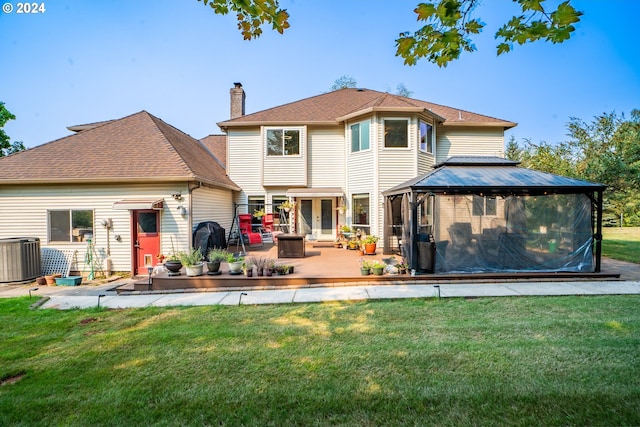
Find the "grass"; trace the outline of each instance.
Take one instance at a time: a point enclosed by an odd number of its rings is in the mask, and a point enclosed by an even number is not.
[[[401,300],[229,307],[223,306],[113,310],[29,310],[29,298],[0,299],[0,425],[229,425],[264,426],[365,425],[640,425],[640,296],[604,296],[600,297],[565,297]]]
[[[602,254],[607,257],[629,262],[640,263],[640,227],[625,227],[621,228],[605,227],[603,230],[603,235]]]

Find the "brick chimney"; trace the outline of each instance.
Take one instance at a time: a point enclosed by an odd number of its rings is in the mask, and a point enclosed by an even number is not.
[[[232,119],[246,115],[245,114],[245,93],[240,82],[234,83],[234,87],[230,89],[230,118]]]

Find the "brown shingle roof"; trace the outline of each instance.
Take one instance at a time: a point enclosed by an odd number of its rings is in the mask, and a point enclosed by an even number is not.
[[[0,183],[23,184],[41,182],[53,183],[90,182],[122,182],[197,181],[220,187],[239,190],[238,186],[229,179],[224,169],[200,142],[145,111],[143,111],[83,131],[0,159]]]
[[[226,135],[208,135],[200,140],[205,146],[219,161],[223,167],[225,167],[226,159]]]
[[[319,95],[218,123],[222,129],[235,126],[255,126],[265,124],[336,124],[348,118],[353,117],[373,111],[422,111],[426,114],[431,114],[445,125],[470,126],[491,126],[507,128],[514,127],[516,123],[437,104],[382,92],[365,89],[356,89],[346,88]]]

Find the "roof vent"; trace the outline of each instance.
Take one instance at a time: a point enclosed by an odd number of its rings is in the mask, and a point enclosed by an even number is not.
[[[462,116],[462,112],[460,111],[459,110],[459,115],[458,119],[461,120],[463,120]]]

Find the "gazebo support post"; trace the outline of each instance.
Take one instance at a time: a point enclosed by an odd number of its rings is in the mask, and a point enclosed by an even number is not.
[[[603,204],[603,192],[598,190],[596,200],[596,206],[597,214],[596,223],[595,246],[595,272],[598,273],[601,271],[601,254],[602,232],[602,226]]]
[[[416,192],[412,190],[410,194],[411,196],[410,204],[411,214],[410,232],[411,250],[411,256],[410,267],[412,271],[416,271],[418,267],[418,206]]]

